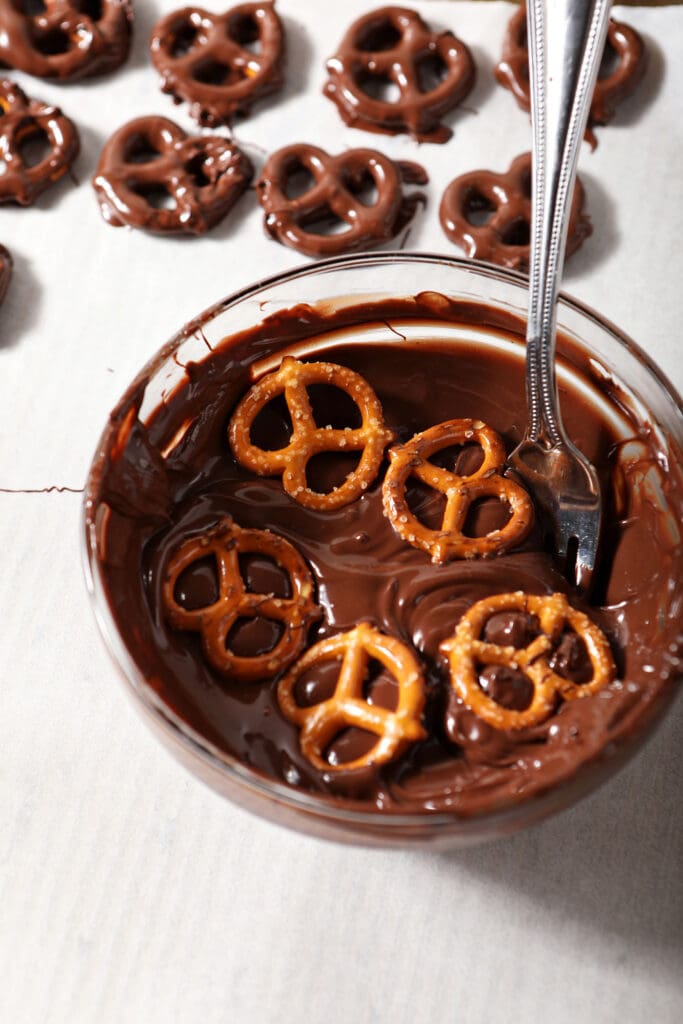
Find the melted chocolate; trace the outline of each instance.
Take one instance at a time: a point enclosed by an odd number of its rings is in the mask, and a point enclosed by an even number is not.
[[[259,479],[235,464],[225,434],[232,410],[250,385],[250,366],[269,357],[276,366],[288,345],[316,358],[314,340],[330,328],[346,327],[347,344],[337,338],[323,357],[359,371],[377,392],[388,425],[402,440],[452,416],[482,418],[501,433],[509,450],[520,438],[525,424],[523,349],[430,341],[434,324],[488,324],[501,338],[521,342],[521,326],[514,317],[472,304],[458,304],[431,293],[407,300],[349,309],[329,318],[305,305],[270,318],[252,331],[228,340],[204,362],[187,366],[187,381],[165,400],[144,428],[137,418],[144,382],[129,392],[113,415],[110,436],[95,475],[93,493],[100,562],[110,608],[128,650],[157,696],[201,736],[263,775],[321,795],[339,805],[394,812],[449,811],[462,816],[485,813],[539,795],[594,767],[651,723],[681,674],[682,641],[679,610],[683,552],[677,525],[683,503],[680,454],[666,464],[650,427],[619,407],[603,377],[595,378],[588,358],[561,340],[564,364],[614,413],[610,420],[570,383],[563,383],[563,415],[571,437],[598,468],[606,500],[606,523],[598,580],[590,608],[571,592],[536,529],[518,550],[494,558],[433,564],[428,555],[400,541],[382,512],[381,477],[356,503],[321,514],[293,503],[277,479]],[[204,658],[196,635],[169,627],[161,607],[165,567],[178,544],[211,528],[228,513],[242,526],[276,531],[297,547],[312,570],[323,618],[310,627],[309,643],[367,621],[415,649],[427,679],[426,738],[380,769],[316,771],[300,754],[297,729],[281,716],[275,696],[277,680],[241,685],[217,674]],[[455,697],[439,647],[474,601],[513,589],[541,595],[564,590],[608,635],[618,667],[618,679],[591,697],[559,703],[554,714],[539,727],[502,733],[481,721]],[[530,697],[523,677],[511,671],[482,674],[481,687],[504,706],[522,708]],[[507,615],[489,621],[490,637],[524,642],[538,628],[533,616]],[[569,633],[556,650],[555,670],[581,682],[585,655]],[[192,606],[216,592],[210,565],[201,565],[182,584],[182,599]],[[334,687],[334,667],[299,680],[297,695],[302,704],[320,701]],[[331,764],[344,764],[367,749],[367,736],[346,730],[326,753]],[[323,423],[349,424],[348,403],[335,404],[329,393],[311,397]],[[390,708],[397,697],[394,681],[380,673],[368,680],[368,698]],[[386,323],[391,341],[353,345],[353,324]],[[256,652],[273,638],[245,630],[242,649]],[[268,587],[273,568],[253,565],[255,587]],[[333,455],[320,470],[321,486],[340,473]],[[402,325],[418,326],[422,342],[400,341]],[[270,411],[273,434],[287,432],[277,408]]]

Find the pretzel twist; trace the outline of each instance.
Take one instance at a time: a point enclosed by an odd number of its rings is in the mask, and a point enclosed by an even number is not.
[[[200,632],[205,657],[215,669],[240,681],[250,682],[274,676],[291,664],[305,645],[308,626],[322,614],[314,599],[313,580],[304,559],[287,540],[267,530],[243,529],[226,517],[214,528],[181,544],[171,556],[166,568],[162,592],[162,602],[166,620],[176,629]],[[218,599],[208,606],[188,609],[179,604],[175,596],[176,585],[181,574],[196,562],[211,556],[215,559],[218,585]],[[251,656],[236,655],[227,646],[230,630],[240,618],[261,618],[281,623],[285,628],[272,650]],[[239,554],[258,554],[273,560],[289,577],[291,596],[286,598],[248,591],[240,572]]]
[[[409,744],[426,736],[420,720],[425,701],[423,674],[416,658],[409,648],[397,639],[386,635],[366,623],[361,623],[352,630],[322,640],[305,652],[279,684],[277,694],[280,708],[284,716],[300,728],[300,744],[302,753],[312,765],[322,771],[347,770],[382,764],[399,756]],[[342,659],[342,663],[334,692],[330,698],[312,707],[300,707],[295,698],[295,686],[304,672],[323,663]],[[398,703],[395,712],[369,703],[362,696],[369,658],[376,659],[395,679],[398,685]],[[368,753],[354,760],[337,765],[331,765],[325,757],[326,750],[338,734],[351,726],[377,735],[378,741]]]
[[[229,442],[236,460],[244,467],[261,476],[282,475],[283,488],[299,505],[316,510],[332,510],[348,504],[360,497],[375,479],[386,447],[396,436],[385,427],[380,403],[371,387],[360,375],[346,367],[324,362],[305,363],[286,356],[278,369],[255,384],[239,403],[229,425]],[[306,389],[316,383],[331,385],[345,392],[357,405],[362,418],[361,427],[340,429],[316,426]],[[293,427],[289,444],[280,450],[266,451],[251,443],[251,429],[256,417],[269,402],[282,394],[285,398]],[[319,453],[363,451],[358,466],[341,485],[326,493],[315,492],[308,487],[306,471],[309,460]]]
[[[597,692],[614,679],[616,671],[609,644],[604,634],[584,613],[572,607],[563,593],[555,593],[549,596],[534,596],[521,591],[484,598],[472,606],[459,622],[453,636],[441,643],[440,650],[449,660],[452,687],[468,708],[494,728],[517,730],[540,724],[548,718],[555,708],[558,696],[567,701],[585,697]],[[504,708],[484,692],[479,683],[480,668],[491,665],[509,667],[524,674],[533,687],[533,697],[528,707],[522,711]],[[495,614],[509,611],[524,612],[537,617],[540,633],[524,647],[504,646],[481,640],[486,623]],[[583,641],[593,670],[593,677],[589,682],[578,684],[551,670],[549,661],[563,633],[569,629]]]
[[[439,424],[415,436],[405,444],[393,447],[389,452],[390,463],[383,486],[384,512],[398,535],[413,546],[428,551],[435,563],[457,558],[486,557],[500,553],[522,542],[531,528],[533,521],[533,505],[526,491],[513,481],[501,475],[506,456],[504,445],[498,434],[480,420],[456,419]],[[405,488],[411,476],[447,497],[440,531],[431,529],[422,524],[409,508]],[[510,517],[504,526],[480,537],[465,536],[463,530],[469,510],[476,500],[491,497],[497,499],[509,507]],[[463,476],[430,463],[429,457],[448,446],[472,442],[481,446],[484,456],[481,466],[473,473]]]

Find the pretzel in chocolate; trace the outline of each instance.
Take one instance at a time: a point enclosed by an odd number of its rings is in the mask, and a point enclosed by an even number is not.
[[[66,81],[108,73],[119,67],[127,58],[130,47],[133,16],[130,0],[36,0],[35,4],[22,0],[0,0],[0,66],[8,66],[38,77]]]
[[[93,183],[104,219],[115,227],[125,225],[162,233],[201,234],[210,229],[225,216],[248,186],[253,172],[252,164],[236,145],[226,138],[215,136],[190,137],[171,120],[149,115],[130,121],[113,134],[103,149]]]
[[[324,639],[306,651],[279,683],[277,694],[280,708],[284,716],[299,727],[301,751],[314,767],[322,771],[355,769],[380,765],[396,758],[413,742],[425,738],[426,734],[420,720],[425,701],[425,690],[422,670],[412,651],[400,641],[363,622],[350,631]],[[326,700],[308,707],[301,707],[296,699],[295,686],[305,672],[327,662],[339,660],[341,665],[334,693]],[[398,688],[398,703],[394,711],[369,703],[363,694],[370,658],[379,662],[396,681]],[[332,764],[325,755],[335,737],[345,730],[352,727],[374,734],[378,737],[377,743],[363,756],[340,764]]]
[[[607,638],[586,614],[572,607],[563,593],[555,593],[549,596],[533,596],[520,591],[486,598],[472,606],[459,622],[453,636],[441,643],[440,650],[449,660],[452,687],[468,708],[493,728],[517,730],[540,724],[552,714],[559,698],[567,701],[590,696],[615,679],[616,670]],[[502,693],[525,693],[522,700],[508,700],[506,707],[487,691],[495,693],[497,689]]]
[[[258,198],[265,211],[264,228],[270,236],[308,255],[328,255],[364,249],[394,237],[412,218],[419,203],[424,202],[424,196],[419,193],[403,197],[402,182],[425,184],[429,178],[419,164],[394,161],[373,149],[350,149],[334,157],[314,145],[295,144],[280,149],[270,156],[256,185]],[[302,174],[309,187],[292,198],[288,193],[290,186]],[[346,226],[344,231],[325,234],[316,228],[336,221]],[[374,190],[375,200],[369,204],[363,194],[366,189]]]
[[[646,56],[643,41],[640,35],[628,25],[610,19],[602,69],[599,73],[590,108],[586,138],[594,149],[597,141],[591,129],[591,125],[604,125],[611,120],[618,105],[635,91],[644,74],[646,66]],[[504,40],[501,60],[495,70],[497,81],[512,92],[519,106],[526,111],[530,111],[529,63],[528,54],[526,8],[523,3],[510,20]],[[615,65],[612,69],[608,65],[613,57]]]
[[[531,184],[531,152],[515,157],[507,173],[499,174],[483,169],[470,172],[455,178],[446,188],[440,206],[440,222],[447,237],[466,252],[468,256],[515,269],[527,271],[530,255]],[[592,232],[591,220],[583,213],[584,189],[577,177],[572,201],[567,239],[566,255],[573,253]]]
[[[297,503],[310,509],[329,511],[351,503],[361,496],[373,482],[378,472],[385,448],[396,436],[384,424],[381,406],[372,388],[361,376],[347,367],[325,362],[302,362],[287,356],[278,369],[257,382],[241,400],[229,424],[229,442],[236,460],[244,467],[261,476],[282,475],[283,490]],[[329,385],[344,391],[355,403],[361,415],[361,426],[336,429],[330,426],[320,427],[315,422],[308,395],[308,387],[317,384]],[[293,428],[288,445],[278,450],[268,451],[253,445],[250,431],[258,414],[278,395],[284,395]],[[313,456],[323,453],[345,452],[362,451],[358,465],[339,486],[326,493],[311,490],[307,481],[307,464]]]
[[[7,292],[11,277],[13,268],[13,260],[11,254],[6,247],[0,244],[0,304],[2,303]]]
[[[0,202],[13,202],[29,206],[45,190],[67,173],[79,152],[80,141],[76,127],[58,108],[27,97],[20,87],[7,79],[0,79],[0,163],[4,166],[0,174]]]
[[[161,19],[153,30],[150,44],[152,60],[162,78],[162,90],[172,95],[176,102],[187,101],[190,105],[190,114],[202,125],[213,127],[230,123],[234,117],[246,115],[257,100],[278,90],[282,87],[285,46],[283,27],[272,2],[264,1],[241,4],[218,16],[197,7],[186,7]]]
[[[418,141],[444,143],[451,137],[452,131],[441,122],[442,117],[458,105],[471,90],[475,79],[475,68],[469,49],[450,32],[432,32],[417,12],[405,8],[388,6],[374,10],[353,23],[344,37],[337,54],[326,62],[329,78],[323,91],[336,105],[342,118],[348,125],[366,130],[391,134],[408,132]],[[382,96],[382,91],[393,88],[398,94],[395,103]]]
[[[313,580],[304,559],[288,541],[268,530],[242,529],[228,517],[202,535],[188,539],[175,550],[166,567],[162,593],[163,610],[167,620],[175,629],[199,632],[205,657],[216,670],[237,680],[249,682],[274,676],[290,665],[304,647],[309,625],[320,617],[321,611],[314,601]],[[215,561],[217,584],[217,599],[206,606],[187,608],[176,598],[178,582],[182,575],[195,564],[210,557]],[[256,593],[247,589],[240,566],[239,557],[254,554],[273,560],[289,578],[290,597],[278,597],[271,593]],[[238,655],[229,648],[231,630],[240,620],[258,618],[281,624],[282,634],[270,649],[249,655]]]
[[[397,534],[408,543],[429,553],[433,562],[438,563],[453,559],[466,559],[496,555],[521,543],[530,531],[533,521],[533,505],[526,491],[512,480],[501,475],[506,457],[505,447],[499,435],[482,421],[469,419],[455,419],[437,425],[417,434],[410,440],[389,450],[390,464],[385,477],[383,488],[384,511]],[[414,478],[446,497],[441,529],[432,529],[424,525],[410,509],[406,491],[410,478]],[[508,521],[501,527],[481,536],[469,536],[464,533],[468,513],[474,503],[487,498],[494,498],[506,505],[510,513]],[[451,446],[477,444],[483,450],[483,461],[475,471],[464,475],[443,468],[429,461],[438,452]]]

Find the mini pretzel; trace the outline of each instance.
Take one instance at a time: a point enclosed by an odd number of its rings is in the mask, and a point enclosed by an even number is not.
[[[204,654],[210,664],[221,673],[248,682],[274,676],[288,666],[304,648],[308,626],[322,614],[313,599],[313,580],[304,559],[287,540],[267,530],[243,529],[227,517],[212,529],[181,544],[172,555],[166,569],[162,592],[162,604],[167,621],[176,629],[200,632]],[[190,610],[183,607],[176,601],[175,590],[180,575],[194,563],[209,556],[215,557],[219,596],[213,604]],[[251,656],[239,656],[226,647],[231,628],[240,618],[262,618],[282,623],[285,628],[281,638],[271,650]],[[286,572],[290,582],[291,596],[287,598],[247,591],[240,571],[239,554],[259,554],[271,559]]]
[[[373,390],[360,375],[348,368],[336,364],[320,362],[305,363],[286,356],[278,370],[271,373],[255,384],[239,403],[229,425],[229,441],[236,460],[250,471],[262,476],[282,475],[283,489],[300,505],[317,510],[332,510],[353,502],[368,488],[377,475],[385,448],[396,436],[384,426],[381,406]],[[361,427],[338,429],[316,426],[307,393],[308,386],[318,383],[331,385],[344,391],[356,403],[362,418]],[[289,444],[280,450],[267,451],[252,445],[251,428],[257,416],[267,403],[281,394],[285,397],[293,428]],[[326,452],[348,452],[362,450],[358,466],[341,485],[326,494],[309,489],[306,476],[307,462],[315,455]]]
[[[283,27],[272,2],[244,3],[219,16],[197,7],[185,7],[161,19],[153,30],[150,44],[152,61],[162,77],[162,91],[171,94],[176,102],[190,102],[190,113],[200,124],[213,127],[229,123],[236,115],[246,115],[255,101],[282,88],[285,45]]]
[[[600,629],[583,613],[572,607],[562,593],[556,593],[545,597],[533,596],[520,591],[486,598],[473,605],[460,621],[453,636],[441,643],[440,650],[449,660],[452,687],[469,709],[494,728],[518,730],[539,724],[547,719],[554,710],[558,696],[567,701],[585,697],[595,693],[613,680],[616,672],[608,641]],[[483,692],[478,680],[480,667],[489,665],[506,666],[524,674],[533,686],[533,695],[530,705],[524,710],[507,710]],[[486,624],[492,615],[507,611],[517,611],[529,613],[538,619],[540,632],[527,646],[520,648],[489,643],[481,639]],[[593,669],[593,679],[589,682],[577,684],[553,671],[548,661],[566,629],[572,630],[583,642]]]
[[[319,147],[303,144],[295,144],[280,149],[270,156],[256,185],[258,198],[265,211],[264,225],[267,232],[281,242],[309,255],[327,255],[364,249],[394,237],[414,215],[418,203],[425,200],[420,193],[403,198],[402,181],[423,184],[428,180],[423,168],[415,163],[395,162],[373,149],[352,149],[332,157]],[[347,230],[326,235],[306,229],[330,213],[346,224]],[[287,185],[293,174],[302,169],[311,175],[311,187],[292,199],[287,194]],[[376,201],[370,205],[362,202],[355,192],[367,175],[372,180],[377,194]]]
[[[0,175],[0,202],[13,202],[29,206],[44,191],[63,176],[69,169],[79,152],[79,137],[76,127],[58,108],[27,97],[20,87],[7,79],[0,79],[0,160],[4,165],[4,171]],[[40,161],[30,166],[24,156],[24,148],[31,142],[48,142],[48,151]]]
[[[586,138],[594,149],[596,141],[591,129],[592,124],[604,125],[612,118],[618,105],[635,91],[645,71],[646,59],[643,41],[640,35],[628,25],[610,19],[608,28],[607,47],[611,47],[618,59],[618,64],[612,72],[604,77],[599,77],[595,88],[589,114]],[[504,41],[501,61],[495,69],[496,79],[512,92],[519,106],[526,111],[530,111],[530,95],[526,8],[523,3],[510,20]]]
[[[247,187],[253,172],[252,164],[236,145],[226,138],[215,136],[190,137],[171,120],[149,115],[130,121],[113,134],[103,149],[93,183],[104,219],[113,226],[131,226],[162,233],[202,234],[224,218]],[[154,201],[157,194],[170,198],[174,206],[166,209]]]
[[[4,246],[0,244],[0,304],[4,301],[12,274],[13,264],[13,260],[10,252]]]
[[[399,7],[383,7],[366,14],[353,23],[344,37],[336,55],[327,61],[329,79],[323,91],[336,105],[342,118],[348,125],[370,131],[389,133],[409,132],[416,140],[443,144],[453,133],[440,119],[459,104],[473,87],[475,76],[474,64],[469,49],[450,32],[434,33],[415,11]],[[399,94],[397,101],[392,102],[373,96],[373,83],[382,84],[392,82]],[[444,71],[441,80],[426,87],[423,78],[424,70],[435,65]]]
[[[468,256],[515,269],[527,270],[529,265],[531,205],[531,153],[525,153],[515,158],[506,173],[500,174],[485,170],[476,170],[457,177],[446,188],[440,205],[440,217],[442,228],[449,239],[465,250]],[[592,232],[590,220],[583,214],[584,192],[581,182],[577,177],[571,206],[566,255],[573,253]],[[474,223],[482,210],[490,215],[484,223]]]
[[[35,15],[27,13],[27,0],[0,0],[0,63],[38,77],[67,81],[108,73],[119,67],[127,58],[130,46],[133,14],[129,0],[99,0],[98,4],[74,0],[42,0]]]
[[[526,491],[512,480],[501,475],[506,456],[504,445],[498,434],[480,420],[454,419],[437,425],[415,436],[407,443],[393,447],[389,452],[390,463],[383,486],[384,511],[397,534],[411,545],[429,552],[433,562],[438,563],[451,559],[483,557],[498,554],[522,542],[528,534],[533,522],[533,505]],[[446,503],[441,530],[433,530],[423,525],[410,510],[406,495],[406,485],[412,476],[446,496]],[[493,497],[509,506],[510,518],[504,526],[480,537],[469,537],[462,532],[469,509],[476,500]],[[429,458],[448,446],[475,442],[483,448],[484,460],[476,472],[463,476],[430,463]]]
[[[383,764],[399,756],[410,743],[425,738],[426,733],[419,720],[425,701],[423,674],[417,660],[409,648],[397,639],[382,633],[366,623],[361,623],[350,631],[324,639],[305,652],[279,684],[277,694],[280,708],[284,716],[299,727],[301,751],[314,767],[322,771],[354,769]],[[340,659],[342,663],[334,693],[329,699],[310,707],[299,707],[294,692],[297,681],[311,667]],[[395,712],[369,703],[362,696],[369,658],[377,659],[397,681],[399,695]],[[354,760],[337,765],[330,764],[325,757],[326,750],[338,734],[351,726],[377,735],[379,739],[367,754]]]

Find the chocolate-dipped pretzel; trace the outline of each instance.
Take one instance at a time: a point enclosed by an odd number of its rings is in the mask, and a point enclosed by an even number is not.
[[[283,28],[273,3],[264,0],[234,7],[219,16],[197,7],[186,7],[161,19],[154,28],[150,45],[152,60],[162,78],[162,90],[172,95],[176,103],[183,101],[190,103],[190,113],[200,124],[213,127],[231,122],[234,117],[246,115],[257,100],[280,89],[283,83],[285,44]]]
[[[531,200],[531,153],[525,153],[514,159],[508,171],[502,174],[482,169],[467,173],[456,178],[446,188],[440,206],[440,222],[447,237],[466,252],[468,256],[514,269],[527,270],[529,265]],[[566,251],[567,256],[574,252],[592,232],[591,220],[583,213],[584,189],[577,177],[571,208]]]
[[[300,143],[277,150],[266,162],[256,187],[258,198],[265,211],[264,226],[268,234],[279,241],[311,256],[328,255],[365,249],[394,237],[412,218],[418,205],[425,201],[421,192],[403,196],[402,183],[425,184],[429,178],[421,165],[409,162],[395,162],[374,149],[351,149],[333,157],[317,146]],[[346,226],[343,231],[323,233],[326,226],[335,223]],[[301,179],[296,195],[290,193]]]
[[[433,32],[419,15],[410,9],[388,6],[370,12],[353,23],[344,37],[338,51],[327,63],[329,78],[323,91],[338,107],[341,117],[348,125],[366,130],[392,134],[407,132],[420,141],[443,143],[451,137],[452,131],[440,120],[469,93],[475,81],[475,68],[469,49],[452,32]],[[382,97],[382,92],[391,88],[397,91],[398,97],[394,102]]]
[[[4,166],[0,174],[0,202],[14,202],[28,206],[43,192],[67,172],[78,154],[80,143],[76,126],[58,108],[27,97],[18,85],[6,79],[0,79],[0,158]]]
[[[13,260],[11,254],[6,247],[0,244],[0,304],[4,301],[12,274],[13,264]]]
[[[605,54],[594,92],[589,114],[586,138],[594,149],[596,141],[590,126],[606,124],[613,116],[618,105],[635,91],[645,71],[646,63],[645,49],[641,36],[629,26],[611,19],[609,23]],[[527,35],[526,8],[523,3],[510,20],[504,40],[501,60],[495,71],[497,80],[512,92],[519,106],[528,111],[530,107],[529,65]]]
[[[161,233],[200,234],[210,229],[225,216],[249,184],[253,171],[251,162],[231,140],[217,136],[190,137],[170,119],[153,116],[136,119],[122,126],[108,141],[103,149],[93,183],[104,219],[114,226],[130,226]]]
[[[66,81],[108,73],[119,67],[129,54],[133,16],[130,0],[43,0],[29,5],[25,0],[0,0],[0,66],[8,66],[38,77]]]

